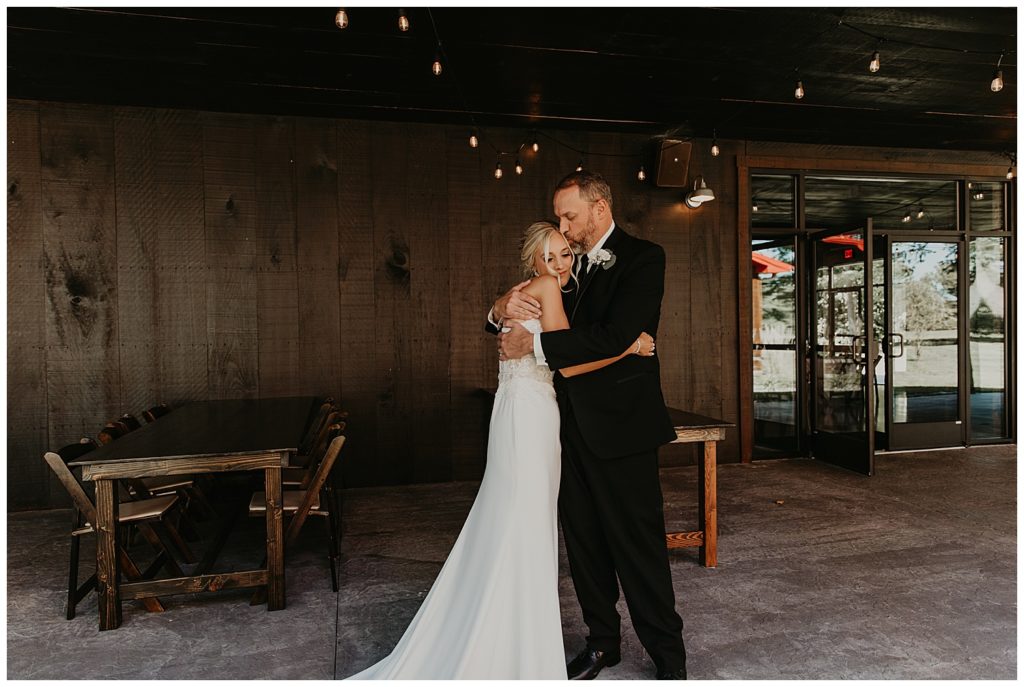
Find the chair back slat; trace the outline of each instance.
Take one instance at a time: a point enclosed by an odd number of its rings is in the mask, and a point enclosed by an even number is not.
[[[323,427],[330,423],[325,422],[328,414],[332,410],[333,401],[329,398],[320,406],[301,441],[298,448],[298,453],[308,455],[313,447],[315,439],[318,437]]]
[[[44,454],[44,459],[68,493],[76,509],[82,513],[88,523],[96,524],[96,512],[93,504],[81,485],[68,467],[65,459],[62,455],[52,452],[48,452]],[[72,457],[66,460],[73,460]]]
[[[320,492],[332,470],[341,449],[345,442],[345,436],[340,433],[339,425],[332,425],[331,440],[323,457],[319,460],[319,464],[314,476],[297,511],[290,522],[285,535],[285,546],[293,545],[297,538],[300,530],[314,504],[319,498]]]

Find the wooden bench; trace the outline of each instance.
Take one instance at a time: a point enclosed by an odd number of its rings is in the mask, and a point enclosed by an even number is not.
[[[713,568],[717,566],[717,459],[716,450],[717,442],[725,439],[725,429],[736,426],[731,423],[669,407],[668,409],[677,437],[672,443],[703,443],[698,466],[698,530],[666,533],[667,546],[670,550],[691,547],[699,547],[699,559],[702,566]]]

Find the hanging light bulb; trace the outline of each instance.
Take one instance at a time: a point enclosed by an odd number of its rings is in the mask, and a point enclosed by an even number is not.
[[[469,144],[471,148],[477,148],[479,145],[479,140],[474,130],[470,135],[469,140]]]
[[[400,9],[399,12],[398,26],[400,31],[404,32],[408,31],[410,27],[410,23],[408,18],[404,9]]]
[[[436,76],[440,76],[442,72],[442,64],[438,55],[434,60],[432,67],[432,73]]]
[[[532,147],[533,152],[538,153],[540,148],[539,143],[535,137]]]
[[[902,218],[902,222],[904,223],[908,223],[912,221],[912,217],[910,213],[908,211]]]
[[[715,157],[716,157],[720,155],[720,149],[716,142],[713,142],[713,144],[711,148],[711,155]]]
[[[524,170],[524,169],[519,159],[516,160],[515,169],[515,173],[518,175],[522,175]]]
[[[979,191],[972,195],[973,200],[978,200],[976,201],[984,200],[985,196],[983,192]]]
[[[805,95],[805,91],[803,85],[802,80],[798,80],[796,83],[796,87],[794,92],[795,98],[799,100],[803,99]]]
[[[919,219],[922,219],[925,215],[925,211],[923,207],[922,205],[915,216]]]
[[[880,53],[876,50],[873,54],[871,60],[869,64],[869,71],[872,73],[877,73],[880,69]]]
[[[1003,89],[1004,85],[1001,69],[996,71],[992,80],[990,87],[993,92],[999,92]]]
[[[1007,180],[1011,180],[1014,178],[1014,174],[1012,164],[1008,169],[1006,174],[1006,178]]]
[[[644,166],[641,166],[637,174],[637,179],[642,182],[645,181],[646,177]]]
[[[345,29],[349,23],[349,19],[345,9],[341,7],[337,12],[335,18],[335,22],[336,26],[340,29]]]
[[[501,179],[503,175],[503,172],[500,161],[496,163],[494,174],[494,179]]]
[[[755,198],[752,203],[752,212],[758,212],[759,208],[758,206],[758,202]]]
[[[582,158],[581,158],[575,170],[577,172],[579,172],[583,170],[583,162]]]

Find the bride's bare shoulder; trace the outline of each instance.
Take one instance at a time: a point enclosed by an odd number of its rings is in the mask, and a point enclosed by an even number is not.
[[[532,296],[539,299],[545,296],[559,292],[559,285],[557,277],[547,274],[534,277],[530,282],[523,290]]]

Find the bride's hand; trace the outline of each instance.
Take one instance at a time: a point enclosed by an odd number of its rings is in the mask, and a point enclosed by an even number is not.
[[[649,357],[654,355],[655,345],[653,338],[645,332],[642,332],[638,340],[634,344],[633,354],[643,357]],[[638,343],[640,347],[636,347]]]

